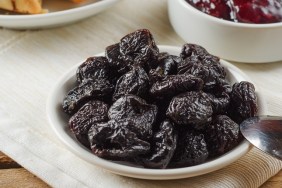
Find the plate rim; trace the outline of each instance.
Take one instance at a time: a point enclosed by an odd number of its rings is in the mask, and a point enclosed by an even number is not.
[[[240,158],[244,156],[253,146],[245,139],[242,143],[232,150],[234,152],[229,152],[217,158],[205,163],[199,165],[188,167],[172,169],[149,169],[127,166],[109,161],[98,157],[94,155],[89,151],[88,151],[81,145],[67,134],[62,126],[53,118],[59,115],[54,112],[55,98],[57,93],[61,89],[57,90],[62,86],[74,76],[77,68],[82,62],[76,64],[69,69],[58,80],[51,91],[48,97],[46,107],[47,116],[49,124],[52,128],[56,135],[63,144],[73,153],[80,158],[96,166],[104,169],[113,173],[125,176],[143,179],[160,180],[177,179],[197,176],[211,172],[222,168],[236,161]],[[244,79],[250,81],[254,83],[249,77],[238,68],[230,63],[224,60],[220,60],[224,67],[227,67],[235,71],[241,75]],[[256,92],[258,95],[259,101],[262,107],[261,109],[261,114],[267,114],[267,108],[266,103],[257,86],[256,87]],[[172,51],[176,51],[180,52],[181,47],[161,45],[158,45],[161,51]],[[100,56],[105,53],[99,53],[94,56]]]
[[[0,27],[15,30],[27,30],[42,29],[53,28],[73,23],[97,14],[109,8],[121,0],[100,0],[102,1],[95,2],[79,7],[77,7],[60,11],[43,14],[27,15],[0,15]]]
[[[77,7],[60,11],[53,12],[40,14],[21,15],[6,15],[0,14],[0,20],[6,19],[7,20],[19,20],[34,19],[58,16],[80,12],[83,10],[87,10],[104,5],[114,3],[120,0],[99,0],[101,1],[94,2],[90,4],[79,7]]]

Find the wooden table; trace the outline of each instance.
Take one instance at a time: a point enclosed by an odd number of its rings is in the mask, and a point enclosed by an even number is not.
[[[0,152],[0,187],[28,187],[45,188],[49,188],[49,186],[44,182],[28,171],[22,167],[10,158],[4,154],[5,153]],[[282,186],[282,169],[281,171],[262,185],[261,188],[281,188]]]

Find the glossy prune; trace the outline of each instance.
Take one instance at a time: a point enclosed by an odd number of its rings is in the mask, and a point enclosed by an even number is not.
[[[232,88],[231,97],[231,102],[230,107],[231,105],[229,116],[235,121],[240,124],[242,121],[250,117],[255,117],[253,116],[257,115],[258,109],[257,97],[255,92],[255,88],[253,84],[249,82],[245,81],[243,81],[239,83],[235,83]]]
[[[221,155],[229,151],[239,144],[242,138],[241,133],[240,135],[239,125],[230,119],[228,116],[224,115],[219,115],[214,118],[212,123],[208,126],[206,127],[205,132],[205,137],[210,155],[212,157]]]
[[[132,131],[132,127],[134,127],[134,122],[127,120],[111,120],[104,123],[99,123],[93,124],[91,128],[89,129],[88,136],[92,152],[96,155],[103,158],[115,160],[124,160],[128,158],[132,158],[145,153],[149,152],[150,148],[150,143],[146,141],[142,140],[142,138],[138,138],[136,132]]]
[[[187,92],[179,95],[173,98],[167,110],[166,115],[177,124],[182,125],[188,126],[192,126],[195,128],[199,129],[203,127],[207,123],[211,122],[212,118],[213,111],[212,109],[212,105],[206,93],[201,92],[191,91],[192,92]]]
[[[176,147],[177,141],[177,133],[174,129],[173,124],[168,120],[166,120],[161,123],[159,130],[154,134],[150,152],[146,155],[142,156],[141,160],[144,166],[148,168],[159,168],[163,169],[166,168],[170,161],[174,153]]]
[[[69,128],[79,142],[92,150],[93,154],[106,159],[130,162],[130,165],[141,165],[145,168],[175,168],[195,165],[205,162],[209,155],[212,159],[232,149],[239,143],[242,138],[237,124],[232,121],[227,115],[237,122],[255,114],[257,110],[256,96],[253,86],[247,83],[234,84],[232,89],[226,77],[226,72],[220,63],[219,58],[208,53],[203,47],[193,44],[184,44],[179,57],[165,53],[160,53],[149,30],[142,29],[129,34],[122,38],[120,42],[107,47],[105,51],[105,57],[90,57],[77,69],[77,85],[68,93],[63,102],[63,108],[66,113],[73,115],[69,120]]]
[[[219,78],[216,82],[217,82],[215,86],[213,88],[204,90],[205,92],[214,94],[216,96],[222,96],[223,93],[225,93],[229,95],[230,95],[230,94],[232,90],[231,86],[226,79]]]
[[[108,112],[108,115],[109,119],[114,119],[118,120],[123,119],[129,119],[134,122],[134,126],[139,130],[137,134],[147,139],[150,139],[152,135],[152,128],[154,123],[155,123],[157,115],[157,110],[158,112],[157,106],[149,104],[146,103],[146,101],[139,97],[134,95],[124,95],[115,102],[110,108]]]
[[[177,64],[179,64],[182,60],[180,57],[172,55],[167,54],[169,53],[163,52],[165,53],[159,53],[158,58],[158,65],[156,69],[151,69],[149,73],[149,74],[151,85],[158,81],[161,81],[165,76],[170,75],[176,75],[177,73]]]
[[[152,96],[159,99],[166,97],[171,97],[187,91],[197,91],[202,90],[203,86],[203,80],[199,78],[195,77],[191,75],[186,74],[184,75],[171,75],[167,76],[160,81],[158,81],[151,86],[150,92],[151,96]]]
[[[76,73],[77,80],[80,84],[81,83],[86,80],[90,79],[94,80],[99,79],[108,79],[109,75],[109,64],[106,58],[101,56],[97,57],[91,57],[89,58],[83,63],[79,66]]]
[[[181,50],[180,57],[184,60],[189,57],[195,57],[200,60],[204,60],[202,59],[207,56],[208,54],[209,56],[209,54],[206,49],[199,45],[188,43],[187,43],[183,45]],[[219,60],[217,57],[213,56],[215,58]]]
[[[131,64],[132,66],[133,62],[124,62],[121,56],[120,52],[120,48],[119,43],[116,43],[116,44],[108,46],[105,51],[105,55],[108,61],[110,66],[113,70],[117,71],[118,74],[123,74],[127,72],[131,69]]]
[[[143,97],[148,93],[149,87],[149,78],[147,74],[143,68],[138,66],[137,67],[133,67],[133,69],[125,74],[119,78],[116,84],[115,91],[113,95],[113,101],[115,101],[125,94],[131,94]]]
[[[79,108],[87,102],[92,99],[103,99],[107,98],[112,94],[114,87],[108,80],[102,80],[98,79],[96,80],[88,80],[84,82],[80,85],[69,91],[63,101],[63,108],[66,113],[71,114],[75,113]]]
[[[203,48],[197,45],[193,44],[185,44],[183,47],[180,56],[184,59],[178,65],[178,74],[191,74],[202,79],[204,82],[204,90],[208,90],[212,89],[217,86],[218,80],[220,79],[224,79],[226,75],[226,73],[224,69],[221,65],[218,57],[211,55]]]
[[[211,102],[213,111],[213,114],[223,114],[227,113],[230,102],[230,98],[228,94],[224,93],[222,93],[222,95],[218,97],[210,93],[207,93],[208,96]]]
[[[107,104],[101,101],[96,100],[92,100],[87,103],[80,108],[69,120],[69,127],[76,137],[81,143],[87,147],[89,147],[88,136],[87,136],[89,128],[93,125],[92,124],[100,122],[107,121],[108,119],[107,112],[108,114],[108,108],[109,108]]]
[[[159,53],[158,58],[158,65],[156,69],[153,69],[158,75],[163,76],[169,75],[173,75],[177,74],[177,65],[183,60],[180,57],[172,55],[170,55],[167,53]]]
[[[120,50],[121,56],[124,62],[131,64],[139,65],[143,67],[146,71],[148,71],[152,68],[156,68],[157,64],[157,60],[159,51],[158,47],[157,47],[152,35],[149,30],[145,29],[140,29],[123,37],[120,42]]]
[[[169,165],[170,168],[186,167],[196,165],[205,162],[209,155],[208,149],[207,148],[207,144],[205,140],[204,135],[191,130],[188,130],[184,131],[180,131],[178,135],[178,137],[177,146],[173,156]]]

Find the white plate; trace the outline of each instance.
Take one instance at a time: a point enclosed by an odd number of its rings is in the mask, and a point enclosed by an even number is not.
[[[50,0],[46,0],[42,7],[49,10],[49,13],[32,15],[6,15],[2,13],[5,11],[1,11],[0,18],[0,26],[7,28],[18,29],[34,29],[43,28],[54,27],[67,24],[78,21],[96,14],[108,8],[119,0],[89,0],[84,3],[80,4],[76,4],[66,1]]]
[[[250,143],[245,140],[235,148],[229,152],[213,160],[196,166],[173,169],[147,169],[123,165],[100,158],[94,155],[87,149],[79,143],[78,143],[69,130],[68,125],[68,121],[69,117],[62,111],[62,102],[67,92],[75,86],[75,75],[77,67],[82,63],[79,63],[64,74],[61,78],[54,86],[47,101],[47,114],[50,125],[58,137],[65,145],[68,149],[78,156],[92,164],[114,173],[126,176],[145,179],[155,179],[159,180],[166,179],[176,179],[196,176],[214,171],[224,167],[234,162],[247,153],[251,147]],[[250,79],[240,70],[228,62],[221,60],[222,65],[224,66],[228,74],[227,78],[231,83],[238,82],[245,80],[250,81]],[[168,46],[159,46],[160,51],[169,53],[175,55],[179,55],[181,48]],[[266,104],[257,90],[257,93],[259,101],[259,114],[266,114]],[[103,55],[102,53],[97,55]]]

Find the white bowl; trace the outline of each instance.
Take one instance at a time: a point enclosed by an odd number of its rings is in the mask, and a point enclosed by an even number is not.
[[[224,59],[241,62],[250,63],[262,63],[278,61],[282,61],[282,51],[281,47],[282,43],[282,39],[281,35],[282,31],[282,22],[269,24],[255,24],[237,23],[220,19],[206,14],[198,10],[189,4],[184,0],[168,0],[168,9],[170,21],[177,34],[182,37],[186,42],[198,44],[206,48],[210,53],[218,56]]]
[[[69,9],[61,11],[47,13],[43,14],[29,15],[0,15],[0,26],[2,27],[14,29],[35,29],[55,27],[67,24],[81,20],[99,13],[104,10],[110,7],[119,1],[117,0],[104,0],[100,1],[94,2],[93,3],[85,5],[82,4],[80,7]],[[43,8],[48,8],[47,6]]]
[[[100,167],[113,173],[136,178],[160,180],[175,179],[197,176],[217,170],[226,166],[237,160],[248,152],[251,147],[251,144],[245,140],[235,148],[229,152],[217,158],[202,164],[190,167],[171,169],[148,169],[129,166],[109,161],[98,157],[93,154],[76,140],[68,128],[68,121],[69,117],[62,111],[62,102],[65,96],[71,88],[73,88],[75,84],[75,76],[76,70],[81,63],[80,63],[75,66],[66,72],[56,84],[51,92],[47,102],[47,114],[50,125],[58,137],[65,145],[68,149],[78,156],[92,164]],[[228,62],[221,60],[222,65],[224,66],[227,72],[227,79],[232,83],[246,80],[251,81],[248,77],[237,68]],[[159,46],[160,51],[176,55],[179,55],[180,51],[180,47],[163,46]],[[266,114],[266,105],[262,98],[262,96],[257,92],[259,100],[259,114]],[[103,55],[102,53],[97,55]]]

